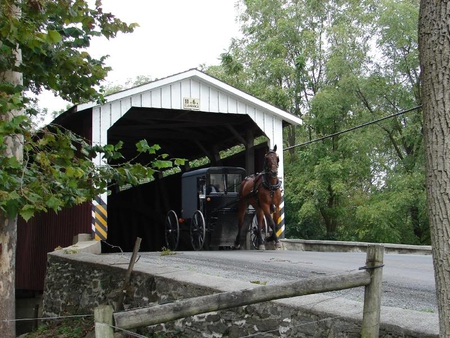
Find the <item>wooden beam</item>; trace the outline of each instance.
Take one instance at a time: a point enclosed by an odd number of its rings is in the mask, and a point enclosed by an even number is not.
[[[197,140],[195,140],[195,143],[200,150],[204,153],[204,155],[208,157],[211,163],[215,162],[214,161],[214,154],[209,151],[204,147],[202,143]]]
[[[216,294],[183,300],[173,303],[116,313],[114,315],[115,322],[117,326],[123,329],[129,329],[147,326],[162,323],[203,313],[227,309],[272,300],[298,296],[345,289],[368,285],[370,282],[370,274],[366,271],[359,271],[357,272],[331,276],[324,276],[315,278],[305,279],[298,281],[266,286],[260,286],[255,288]]]
[[[247,174],[248,175],[255,173],[255,160],[254,139],[254,135],[252,131],[253,130],[248,130],[246,135],[247,141],[246,140],[245,159],[246,163],[245,163]]]
[[[246,147],[247,147],[247,140],[244,139],[236,130],[231,124],[226,124],[227,127],[231,132],[238,140],[240,142]]]

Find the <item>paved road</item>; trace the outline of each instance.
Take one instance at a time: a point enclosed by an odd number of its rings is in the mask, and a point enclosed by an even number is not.
[[[224,251],[178,252],[174,255],[164,256],[157,252],[141,253],[141,260],[161,265],[166,265],[210,275],[246,281],[258,281],[269,285],[321,275],[333,275],[358,270],[359,267],[364,266],[366,257],[365,253],[338,253],[271,250],[261,251],[241,251]],[[385,254],[383,273],[383,288],[382,305],[420,311],[437,313],[432,257],[428,255]],[[340,297],[359,301],[363,300],[364,287],[328,293],[334,297]]]

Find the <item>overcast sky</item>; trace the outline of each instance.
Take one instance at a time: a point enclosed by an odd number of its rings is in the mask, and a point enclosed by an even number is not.
[[[169,76],[192,68],[196,68],[201,64],[214,65],[219,63],[220,54],[227,50],[232,38],[238,36],[239,28],[236,19],[238,13],[235,6],[236,0],[103,0],[103,10],[110,12],[123,21],[129,23],[135,22],[139,24],[134,33],[120,34],[114,39],[94,39],[88,52],[94,57],[99,57],[103,55],[109,55],[106,64],[114,69],[108,75],[107,82],[123,85],[129,79],[134,79],[140,75],[149,76],[153,79]],[[48,108],[49,112],[65,108],[67,104],[60,100],[55,99],[51,93],[41,96],[39,107]]]

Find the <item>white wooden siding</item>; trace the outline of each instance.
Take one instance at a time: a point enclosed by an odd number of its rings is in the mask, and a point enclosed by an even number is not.
[[[222,113],[245,114],[252,118],[259,127],[266,134],[270,141],[270,148],[277,144],[280,158],[280,174],[282,178],[284,172],[283,163],[283,138],[282,123],[286,113],[235,89],[213,78],[209,79],[207,75],[201,73],[191,77],[174,76],[174,81],[170,81],[171,77],[144,86],[133,88],[122,93],[114,94],[109,97],[110,101],[102,105],[93,106],[92,123],[93,121],[92,136],[93,144],[107,145],[107,130],[132,107],[140,107],[174,109],[183,109],[183,98],[195,98],[200,100],[200,111],[212,113]],[[101,158],[96,158],[94,163],[101,164]]]
[[[190,96],[188,97],[195,98],[199,98],[200,96],[200,85],[199,81],[196,81],[192,79],[189,80],[190,86]]]
[[[92,117],[92,123],[93,127],[92,130],[92,144],[95,145],[101,145],[101,134],[103,127],[102,129],[101,112],[101,107],[95,107],[93,108]],[[101,163],[101,156],[97,155],[93,160],[94,164],[100,167]]]
[[[157,88],[151,92],[152,98],[152,102],[150,107],[159,108],[161,108],[161,93],[162,89],[161,88]]]
[[[200,110],[203,111],[211,111],[211,99],[210,95],[211,89],[210,87],[205,85],[201,85],[200,94]]]
[[[151,95],[151,91],[147,91],[141,94],[142,98],[142,107],[150,107],[152,106]]]
[[[210,87],[209,90],[210,102],[210,106],[208,111],[211,112],[219,112],[219,92],[217,89],[213,88]]]
[[[196,98],[200,100],[200,110],[213,113],[221,113],[246,114],[252,118],[255,122],[266,134],[271,140],[274,134],[274,129],[279,127],[281,120],[279,117],[275,116],[269,111],[261,109],[255,105],[242,100],[234,95],[231,95],[219,89],[202,82],[197,79],[184,79],[184,80],[148,90],[125,97],[94,107],[93,116],[93,129],[108,129],[133,106],[134,107],[162,108],[167,109],[182,109],[183,103],[183,98]],[[101,130],[97,130],[93,133],[100,135],[104,134]],[[101,113],[101,118],[97,115]],[[101,141],[106,141],[103,137]]]

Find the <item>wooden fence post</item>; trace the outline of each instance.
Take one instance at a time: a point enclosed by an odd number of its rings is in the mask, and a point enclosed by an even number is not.
[[[95,331],[95,338],[114,338],[114,331],[112,327],[113,321],[113,310],[112,306],[108,305],[100,305],[94,309]]]
[[[135,264],[137,255],[140,248],[141,240],[143,240],[139,237],[137,237],[135,243],[134,249],[130,260],[128,268],[126,272],[123,284],[118,297],[117,306],[116,310],[118,311],[123,310],[123,303],[125,295],[130,284],[131,274],[133,270],[134,264]]]
[[[369,245],[367,250],[366,263],[365,269],[369,270],[371,277],[371,283],[365,286],[364,302],[363,319],[361,333],[361,338],[375,338],[379,337],[380,316],[382,287],[382,272],[384,252],[384,247],[380,245]]]

